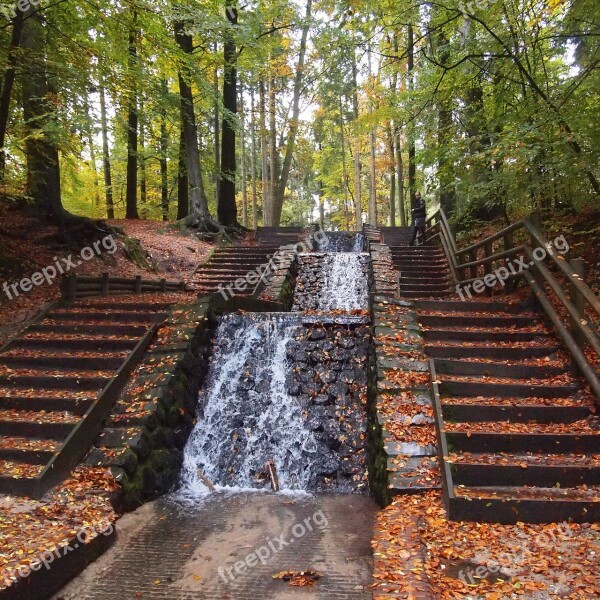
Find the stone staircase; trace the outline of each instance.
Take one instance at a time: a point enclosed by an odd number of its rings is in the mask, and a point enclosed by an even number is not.
[[[198,268],[191,280],[192,288],[201,295],[208,295],[216,293],[256,270],[259,266],[267,264],[271,258],[281,246],[296,243],[300,240],[304,230],[300,228],[270,228],[265,227],[257,229],[254,245],[242,245],[217,248],[212,255],[209,261]],[[236,296],[249,296],[253,294],[257,281],[251,282],[234,290]]]
[[[537,312],[523,305],[497,301],[418,300],[416,304],[425,341],[425,350],[433,362],[433,382],[448,507],[451,519],[512,523],[519,521],[548,522],[567,520],[589,522],[600,520],[600,421],[596,415],[595,400],[572,369],[570,360]]]
[[[382,229],[384,241],[390,248],[394,265],[399,275],[399,296],[407,299],[423,297],[440,298],[450,295],[449,269],[446,257],[442,248],[433,245],[409,246],[413,228],[390,227]]]
[[[168,308],[175,302],[166,295],[161,299],[142,299],[138,296],[90,299],[65,306],[54,305],[36,322],[0,350],[0,493],[40,497],[74,468],[88,449],[132,368],[152,339],[156,324],[165,319]]]

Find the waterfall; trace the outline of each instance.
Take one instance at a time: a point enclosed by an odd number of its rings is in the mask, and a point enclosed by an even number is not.
[[[352,252],[336,252],[326,254],[323,264],[324,283],[320,293],[319,304],[319,310],[341,310],[348,311],[358,309],[364,310],[368,309],[368,278],[366,270],[366,264],[369,255]]]
[[[274,462],[282,489],[304,490],[308,488],[311,477],[311,467],[317,455],[317,443],[303,416],[303,410],[298,401],[287,392],[286,381],[291,367],[285,350],[298,330],[298,320],[289,314],[260,313],[252,315],[229,315],[221,318],[216,337],[215,349],[205,386],[200,394],[198,421],[185,447],[181,492],[185,497],[203,495],[207,489],[198,475],[199,470],[214,484],[222,487],[270,489],[270,481],[266,474],[265,464],[270,461]]]

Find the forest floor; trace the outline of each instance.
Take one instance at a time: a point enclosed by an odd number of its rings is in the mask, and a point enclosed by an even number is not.
[[[521,597],[530,600],[546,600],[562,598],[589,600],[600,597],[600,575],[598,568],[600,553],[600,524],[576,524],[558,523],[542,525],[523,524],[507,525],[448,521],[440,493],[432,492],[424,495],[404,496],[378,513],[374,543],[375,573],[373,600],[416,599],[428,589],[434,598],[442,600],[513,600]],[[415,530],[412,538],[405,532]]]
[[[46,281],[17,297],[10,289],[10,285],[54,265],[58,259],[61,265],[67,264],[62,260],[70,255],[77,257],[83,249],[81,245],[67,244],[58,234],[58,229],[26,214],[19,206],[0,200],[0,345],[16,331],[38,313],[44,304],[60,298],[60,274],[50,285]],[[199,264],[206,260],[214,245],[199,240],[191,234],[181,230],[169,223],[151,221],[109,220],[108,225],[122,229],[125,235],[113,235],[118,250],[114,251],[109,239],[105,245],[99,245],[100,253],[96,252],[91,260],[85,260],[69,273],[84,276],[108,272],[112,275],[126,277],[165,278],[171,280],[188,279]],[[128,256],[125,241],[125,237],[139,240],[150,268],[137,264]],[[99,230],[96,239],[90,240],[87,247],[104,239],[105,235]]]

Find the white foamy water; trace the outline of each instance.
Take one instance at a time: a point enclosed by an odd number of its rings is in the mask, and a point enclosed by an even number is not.
[[[230,315],[222,318],[218,329],[215,350],[204,389],[200,394],[198,422],[185,447],[180,494],[192,498],[203,495],[208,491],[198,474],[199,469],[218,489],[270,489],[270,481],[266,476],[265,464],[271,460],[275,465],[281,489],[304,490],[308,488],[317,447],[317,443],[302,414],[302,409],[296,398],[290,396],[286,390],[286,378],[290,370],[286,349],[299,327],[289,315],[264,313],[252,315]]]
[[[320,293],[319,304],[319,310],[343,310],[368,309],[368,276],[364,258],[369,255],[353,252],[349,253],[337,252],[327,254],[323,262],[324,284]]]

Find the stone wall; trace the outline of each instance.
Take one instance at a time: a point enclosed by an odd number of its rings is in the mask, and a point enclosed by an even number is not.
[[[198,392],[207,370],[213,321],[214,302],[207,298],[202,298],[193,304],[173,308],[142,363],[134,371],[126,388],[115,405],[103,431],[96,440],[85,460],[88,465],[109,467],[120,487],[111,500],[118,511],[133,510],[148,500],[170,491],[177,483],[183,457],[183,450],[196,418]]]
[[[288,383],[290,394],[297,397],[312,430],[319,444],[316,473],[318,478],[310,487],[319,491],[354,491],[367,489],[366,476],[367,457],[366,453],[367,415],[367,367],[370,332],[369,326],[365,324],[317,323],[304,323],[295,341],[288,346],[288,355],[293,364]]]

